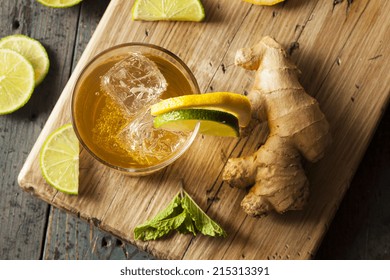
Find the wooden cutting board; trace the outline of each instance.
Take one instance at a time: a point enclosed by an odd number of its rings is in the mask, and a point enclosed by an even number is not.
[[[345,1],[311,1],[290,0],[283,4],[272,7],[255,6],[238,0],[202,0],[207,14],[205,22],[135,22],[131,20],[131,8],[134,1],[124,0],[112,0],[23,167],[18,178],[21,187],[35,196],[59,208],[74,214],[162,259],[308,259],[314,255],[344,195],[373,134],[390,96],[389,88],[390,2],[385,0],[355,1],[350,5]],[[82,150],[80,156],[80,192],[78,196],[71,196],[58,192],[46,184],[39,169],[39,151],[45,139],[53,130],[70,121],[70,99],[72,87],[83,66],[96,54],[111,46],[126,42],[146,42],[159,45],[177,54],[192,69],[202,91],[229,91],[242,93],[250,89],[255,74],[234,66],[234,54],[240,48],[255,45],[264,35],[270,35],[284,45],[302,72],[301,81],[307,92],[317,98],[332,127],[333,143],[325,158],[318,163],[305,165],[311,185],[310,202],[305,210],[282,215],[272,214],[260,220],[246,216],[239,205],[246,191],[231,188],[221,180],[221,172],[228,158],[253,153],[265,139],[264,126],[259,126],[249,138],[233,139],[199,136],[188,152],[174,164],[154,175],[136,178],[127,176],[103,166]],[[150,242],[134,241],[133,229],[166,206],[179,189],[182,180],[187,191],[210,216],[228,232],[228,238],[215,238],[175,234],[166,239]]]

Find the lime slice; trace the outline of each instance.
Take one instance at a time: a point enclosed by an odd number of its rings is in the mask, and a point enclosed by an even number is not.
[[[133,6],[132,11],[133,20],[159,21],[157,20],[180,21],[196,21],[198,22],[203,20],[205,16],[204,8],[200,0],[136,0]]]
[[[36,0],[40,3],[46,6],[54,8],[65,8],[73,6],[78,4],[83,0]]]
[[[154,127],[174,131],[193,131],[198,122],[200,122],[200,126],[199,133],[206,135],[220,136],[235,137],[239,137],[239,130],[238,119],[233,115],[226,112],[202,109],[185,109],[181,110],[172,111],[156,116],[153,121]]]
[[[43,176],[48,183],[59,191],[69,194],[78,194],[79,166],[79,143],[71,124],[66,124],[58,129],[48,136],[41,149],[40,158],[40,165]]]
[[[14,51],[6,49],[0,49],[0,65],[1,63],[0,72],[0,115],[7,114],[15,111],[27,103],[33,93],[34,87],[34,71],[32,66],[28,60],[18,53]]]
[[[257,5],[261,5],[268,6],[274,5],[284,1],[285,0],[243,0],[243,1]]]
[[[238,118],[240,127],[244,127],[249,124],[251,117],[251,106],[250,102],[246,96],[240,94],[228,92],[216,92],[212,93],[187,95],[166,99],[159,102],[151,106],[151,114],[155,116],[164,113],[175,110],[191,108],[196,109],[206,109],[226,112],[232,114]]]
[[[38,85],[44,78],[48,72],[49,68],[49,59],[46,51],[42,44],[38,41],[24,35],[16,34],[18,35],[12,35],[5,37],[0,40],[0,49],[9,49],[13,50],[17,52],[26,58],[32,65],[34,69],[35,75],[35,85]]]

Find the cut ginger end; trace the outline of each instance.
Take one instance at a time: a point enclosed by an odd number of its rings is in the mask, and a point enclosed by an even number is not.
[[[284,0],[241,0],[255,5],[257,5],[270,6],[275,5],[279,3],[284,2]]]
[[[301,163],[301,156],[309,161],[314,162],[322,158],[331,140],[329,125],[316,100],[307,94],[298,80],[299,70],[289,59],[285,51],[278,42],[267,36],[262,39],[258,44],[250,48],[241,49],[236,53],[235,64],[247,69],[256,71],[253,87],[248,96],[252,106],[252,125],[248,126],[249,129],[254,127],[253,123],[267,121],[270,132],[266,142],[252,155],[245,157],[229,159],[223,171],[223,180],[235,187],[244,188],[251,186],[249,192],[242,201],[241,205],[246,213],[252,216],[262,216],[272,211],[282,213],[291,210],[298,210],[303,209],[307,202],[309,195],[309,183]]]

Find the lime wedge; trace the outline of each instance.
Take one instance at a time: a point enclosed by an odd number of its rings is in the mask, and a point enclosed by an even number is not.
[[[156,116],[153,121],[154,127],[174,131],[193,131],[197,123],[200,122],[200,126],[199,133],[207,135],[233,137],[239,137],[239,130],[238,119],[233,115],[226,112],[202,109],[184,109],[180,110],[172,111]]]
[[[132,11],[132,16],[134,20],[156,21],[160,20],[177,21],[196,21],[198,22],[203,20],[205,16],[204,8],[200,0],[136,0],[133,6]]]
[[[14,51],[6,49],[0,49],[0,65],[1,63],[0,72],[0,115],[7,114],[15,111],[25,105],[32,95],[34,88],[34,71],[32,66],[28,60],[18,53]]]
[[[41,149],[40,158],[40,165],[43,176],[48,183],[59,191],[69,194],[78,194],[79,166],[79,143],[71,124],[66,124],[58,129],[48,136]]]
[[[285,0],[243,0],[243,1],[257,5],[261,5],[268,6],[274,5],[284,1]]]
[[[38,85],[44,78],[48,72],[49,68],[49,59],[46,50],[40,42],[36,40],[21,34],[12,35],[5,37],[0,40],[0,49],[9,49],[13,50],[17,52],[26,58],[32,65],[34,69],[35,77],[35,85]]]
[[[40,3],[46,6],[54,8],[65,8],[73,6],[83,1],[81,0],[36,0]]]
[[[214,92],[212,93],[185,95],[163,100],[151,106],[151,114],[155,116],[161,114],[175,110],[192,108],[195,109],[206,109],[226,112],[232,114],[238,118],[240,126],[244,127],[249,124],[251,117],[251,106],[250,102],[246,96],[240,94],[228,92]]]

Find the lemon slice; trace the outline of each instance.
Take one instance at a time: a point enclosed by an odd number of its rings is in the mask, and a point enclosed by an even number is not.
[[[0,72],[0,115],[7,114],[15,111],[27,103],[33,93],[34,87],[34,71],[32,66],[28,60],[18,53],[14,51],[6,49],[0,49],[0,65],[1,63]]]
[[[132,16],[134,20],[158,21],[158,20],[179,21],[196,21],[198,22],[203,20],[205,16],[204,8],[200,0],[136,0],[133,6],[132,11]]]
[[[0,40],[0,49],[9,49],[13,50],[17,52],[26,58],[32,65],[34,69],[35,77],[35,85],[37,85],[44,79],[48,72],[49,68],[49,59],[46,50],[40,42],[36,40],[21,34],[12,35],[5,37]]]
[[[243,1],[257,5],[262,5],[269,6],[277,4],[284,1],[285,0],[243,0]]]
[[[182,110],[176,110],[161,114],[155,117],[153,121],[154,127],[173,131],[193,131],[198,122],[200,122],[199,134],[218,136],[237,137],[239,136],[239,130],[238,119],[233,115],[225,112],[219,111],[200,109],[184,109]]]
[[[83,1],[81,0],[36,0],[40,3],[46,6],[54,8],[65,8],[73,6]]]
[[[41,149],[40,158],[40,165],[43,176],[48,183],[59,191],[69,194],[78,194],[79,164],[79,143],[71,124],[66,124],[58,129],[48,136]]]
[[[249,124],[251,117],[251,106],[250,102],[246,96],[240,94],[228,92],[214,92],[212,93],[185,95],[163,100],[151,106],[151,114],[154,116],[175,110],[192,108],[195,109],[206,109],[226,112],[232,114],[238,118],[239,124],[242,128]]]

